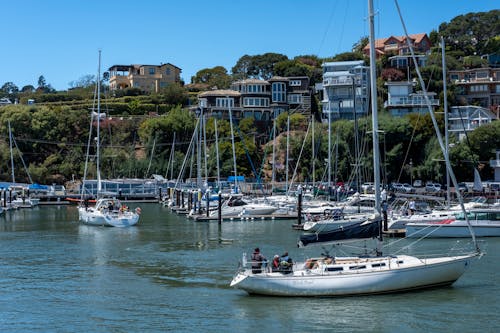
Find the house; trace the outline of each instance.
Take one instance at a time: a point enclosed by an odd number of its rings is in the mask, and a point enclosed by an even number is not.
[[[322,65],[323,69],[323,81],[321,87],[323,96],[322,101],[322,116],[324,121],[342,119],[353,119],[356,117],[366,116],[368,114],[369,86],[369,67],[365,66],[363,60],[357,60],[355,61],[327,62]]]
[[[309,87],[309,78],[305,76],[287,77],[281,77],[275,76],[268,80],[254,79],[247,79],[235,81],[230,85],[230,89],[219,89],[202,92],[198,95],[198,106],[194,111],[198,114],[202,114],[220,119],[230,120],[229,111],[231,111],[231,118],[236,124],[241,119],[250,117],[255,119],[255,123],[258,129],[263,133],[269,129],[269,126],[276,116],[284,112],[298,113],[307,114],[311,112],[311,91]]]
[[[9,99],[4,97],[5,98],[0,98],[0,106],[3,106],[12,104],[12,103]]]
[[[485,124],[488,124],[497,119],[496,115],[486,108],[472,105],[466,106],[455,106],[451,107],[448,116],[448,129],[450,134],[455,134],[458,138],[460,140],[464,138],[466,133],[471,131]]]
[[[423,91],[414,92],[414,88],[417,82],[413,81],[389,81],[384,84],[388,87],[388,100],[384,102],[384,107],[390,112],[392,116],[403,116],[410,113],[424,113],[429,112]],[[436,93],[430,92],[426,92],[433,110],[440,104],[438,99],[436,99]]]
[[[161,89],[166,87],[170,84],[180,82],[180,74],[182,70],[178,67],[169,63],[156,65],[113,65],[108,69],[110,74],[109,85],[111,91],[116,90],[130,88],[137,88],[147,92],[151,92],[158,93]]]
[[[461,104],[473,104],[488,108],[494,112],[498,112],[500,101],[500,68],[474,68],[476,69],[456,70],[451,70],[448,72],[449,78],[453,84],[457,86],[457,97],[461,100]]]
[[[383,55],[405,55],[410,54],[406,36],[391,36],[387,38],[376,39],[375,44],[375,54],[377,58]],[[416,54],[426,54],[430,50],[431,44],[430,40],[426,33],[420,33],[416,34],[409,35],[410,41],[413,47]],[[367,56],[371,55],[370,54],[370,46],[368,43],[363,49],[363,53]]]

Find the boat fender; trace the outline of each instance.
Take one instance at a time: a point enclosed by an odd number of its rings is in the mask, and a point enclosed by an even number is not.
[[[137,207],[135,210],[135,212],[139,215],[140,215],[142,211],[140,207]]]

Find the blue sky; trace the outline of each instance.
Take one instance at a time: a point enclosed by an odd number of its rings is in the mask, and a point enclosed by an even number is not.
[[[198,70],[223,65],[229,72],[241,56],[262,54],[268,52],[280,53],[292,58],[296,56],[313,54],[323,58],[347,51],[363,36],[367,35],[367,0],[203,0],[185,0],[181,1],[151,0],[134,1],[130,0],[24,0],[20,1],[2,1],[2,17],[0,27],[3,34],[0,56],[0,86],[7,82],[13,82],[20,88],[29,84],[36,86],[40,74],[57,90],[66,90],[71,82],[89,74],[95,75],[97,71],[98,49],[102,49],[102,70],[116,64],[149,64],[172,63],[182,69],[181,77],[188,83]],[[398,0],[409,33],[430,32],[444,22],[448,22],[456,16],[472,12],[488,11],[499,7],[499,0],[442,0],[432,1]],[[376,12],[375,33],[377,38],[404,34],[393,0],[373,0]]]

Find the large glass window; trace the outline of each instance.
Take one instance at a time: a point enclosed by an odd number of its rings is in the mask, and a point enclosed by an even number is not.
[[[302,102],[302,95],[298,94],[292,94],[288,95],[288,103],[291,104],[301,104]]]
[[[246,97],[245,97],[243,100],[243,106],[246,107],[250,107],[254,106],[259,107],[268,107],[269,105],[269,99],[267,98]]]
[[[231,98],[216,98],[216,107],[220,107],[225,108],[234,107],[234,100]]]
[[[276,82],[272,84],[272,101],[275,102],[285,102],[286,92],[286,87],[284,83],[280,82]]]
[[[259,93],[263,92],[263,86],[261,85],[248,85],[247,89],[248,93]]]

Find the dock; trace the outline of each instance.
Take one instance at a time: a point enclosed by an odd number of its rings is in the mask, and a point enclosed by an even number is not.
[[[387,230],[383,230],[383,235],[386,237],[390,238],[394,238],[405,237],[406,231],[406,229],[389,229]]]
[[[269,215],[259,215],[227,216],[223,216],[221,221],[235,221],[268,220],[276,220],[293,219],[297,219],[297,215],[283,214],[273,214]],[[218,221],[218,217],[216,216],[197,215],[193,215],[188,217],[199,222],[203,222]]]

